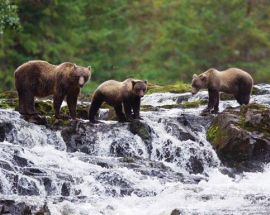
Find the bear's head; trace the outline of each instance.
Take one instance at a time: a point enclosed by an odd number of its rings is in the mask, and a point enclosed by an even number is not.
[[[77,66],[75,63],[72,70],[73,81],[74,80],[78,85],[78,86],[82,88],[86,82],[90,79],[91,79],[91,75],[92,71],[91,66],[87,67],[85,67]]]
[[[194,74],[193,77],[192,82],[191,86],[192,84],[192,95],[194,95],[198,93],[200,89],[204,89],[207,88],[208,84],[208,75],[205,73],[203,73],[199,75]]]
[[[143,80],[132,80],[132,90],[133,94],[137,95],[135,96],[143,97],[145,94],[147,90],[147,81]]]

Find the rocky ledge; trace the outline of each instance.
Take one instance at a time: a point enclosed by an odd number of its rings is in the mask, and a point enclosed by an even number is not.
[[[245,106],[234,108],[229,108],[216,116],[209,128],[207,134],[207,138],[212,144],[222,162],[227,166],[236,168],[236,169],[245,171],[248,170],[259,170],[263,165],[265,163],[270,161],[270,110],[268,106],[253,103]]]

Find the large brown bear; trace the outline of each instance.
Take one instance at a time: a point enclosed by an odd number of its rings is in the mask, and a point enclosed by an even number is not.
[[[140,119],[140,103],[141,99],[145,94],[147,90],[147,81],[130,79],[126,79],[125,81],[121,82],[113,80],[110,80],[103,83],[97,88],[92,97],[91,105],[89,111],[89,120],[93,123],[99,122],[94,119],[99,109],[103,102],[105,102],[114,107],[119,122],[123,122],[130,121],[133,119]],[[123,112],[122,106],[124,106],[125,115]],[[132,114],[132,109],[133,111],[133,117]]]
[[[200,89],[208,89],[209,96],[208,107],[202,112],[206,112],[217,113],[219,110],[219,91],[223,92],[233,94],[235,98],[240,105],[249,103],[251,93],[253,85],[253,79],[250,74],[240,69],[236,68],[230,68],[223,71],[219,71],[212,68],[199,75],[193,75],[192,84],[192,95],[196,94]]]
[[[55,113],[55,117],[58,118],[60,117],[60,111],[61,105],[65,97],[67,102],[71,118],[74,119],[76,118],[76,110],[77,100],[80,90],[88,80],[91,75],[91,69],[75,65],[74,63],[65,62],[59,65],[52,65],[45,61],[37,60],[32,60],[34,61],[29,61],[23,64],[16,69],[14,74],[15,78],[15,85],[18,92],[19,100],[19,110],[20,114],[25,115],[36,115],[34,104],[34,97],[45,97],[53,94],[53,100]]]

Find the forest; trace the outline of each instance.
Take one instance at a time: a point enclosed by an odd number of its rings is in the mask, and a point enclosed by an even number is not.
[[[84,66],[92,65],[93,71],[92,79],[84,89],[84,92],[90,92],[100,83],[108,79],[122,80],[128,77],[147,79],[150,83],[165,84],[180,82],[190,83],[193,73],[199,73],[209,68],[213,67],[221,70],[230,67],[239,67],[251,73],[256,82],[270,82],[270,0],[136,0],[132,1],[126,0],[83,0],[77,1],[67,0],[0,0],[0,90],[14,90],[13,72],[20,64],[33,59],[42,59],[54,64],[69,61]]]

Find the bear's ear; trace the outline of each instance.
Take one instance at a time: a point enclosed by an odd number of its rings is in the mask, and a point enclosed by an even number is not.
[[[193,78],[192,76],[193,79],[198,77],[198,75],[197,74],[193,74]]]
[[[146,81],[145,79],[144,82],[147,86],[148,82],[147,79]]]
[[[132,80],[132,87],[133,89],[136,83],[136,81]]]
[[[93,67],[89,66],[86,68],[92,72],[92,68]]]
[[[72,69],[74,72],[77,68],[76,64],[73,64]]]
[[[207,79],[207,75],[206,74],[202,74],[201,76],[201,80],[204,81],[208,80]]]

